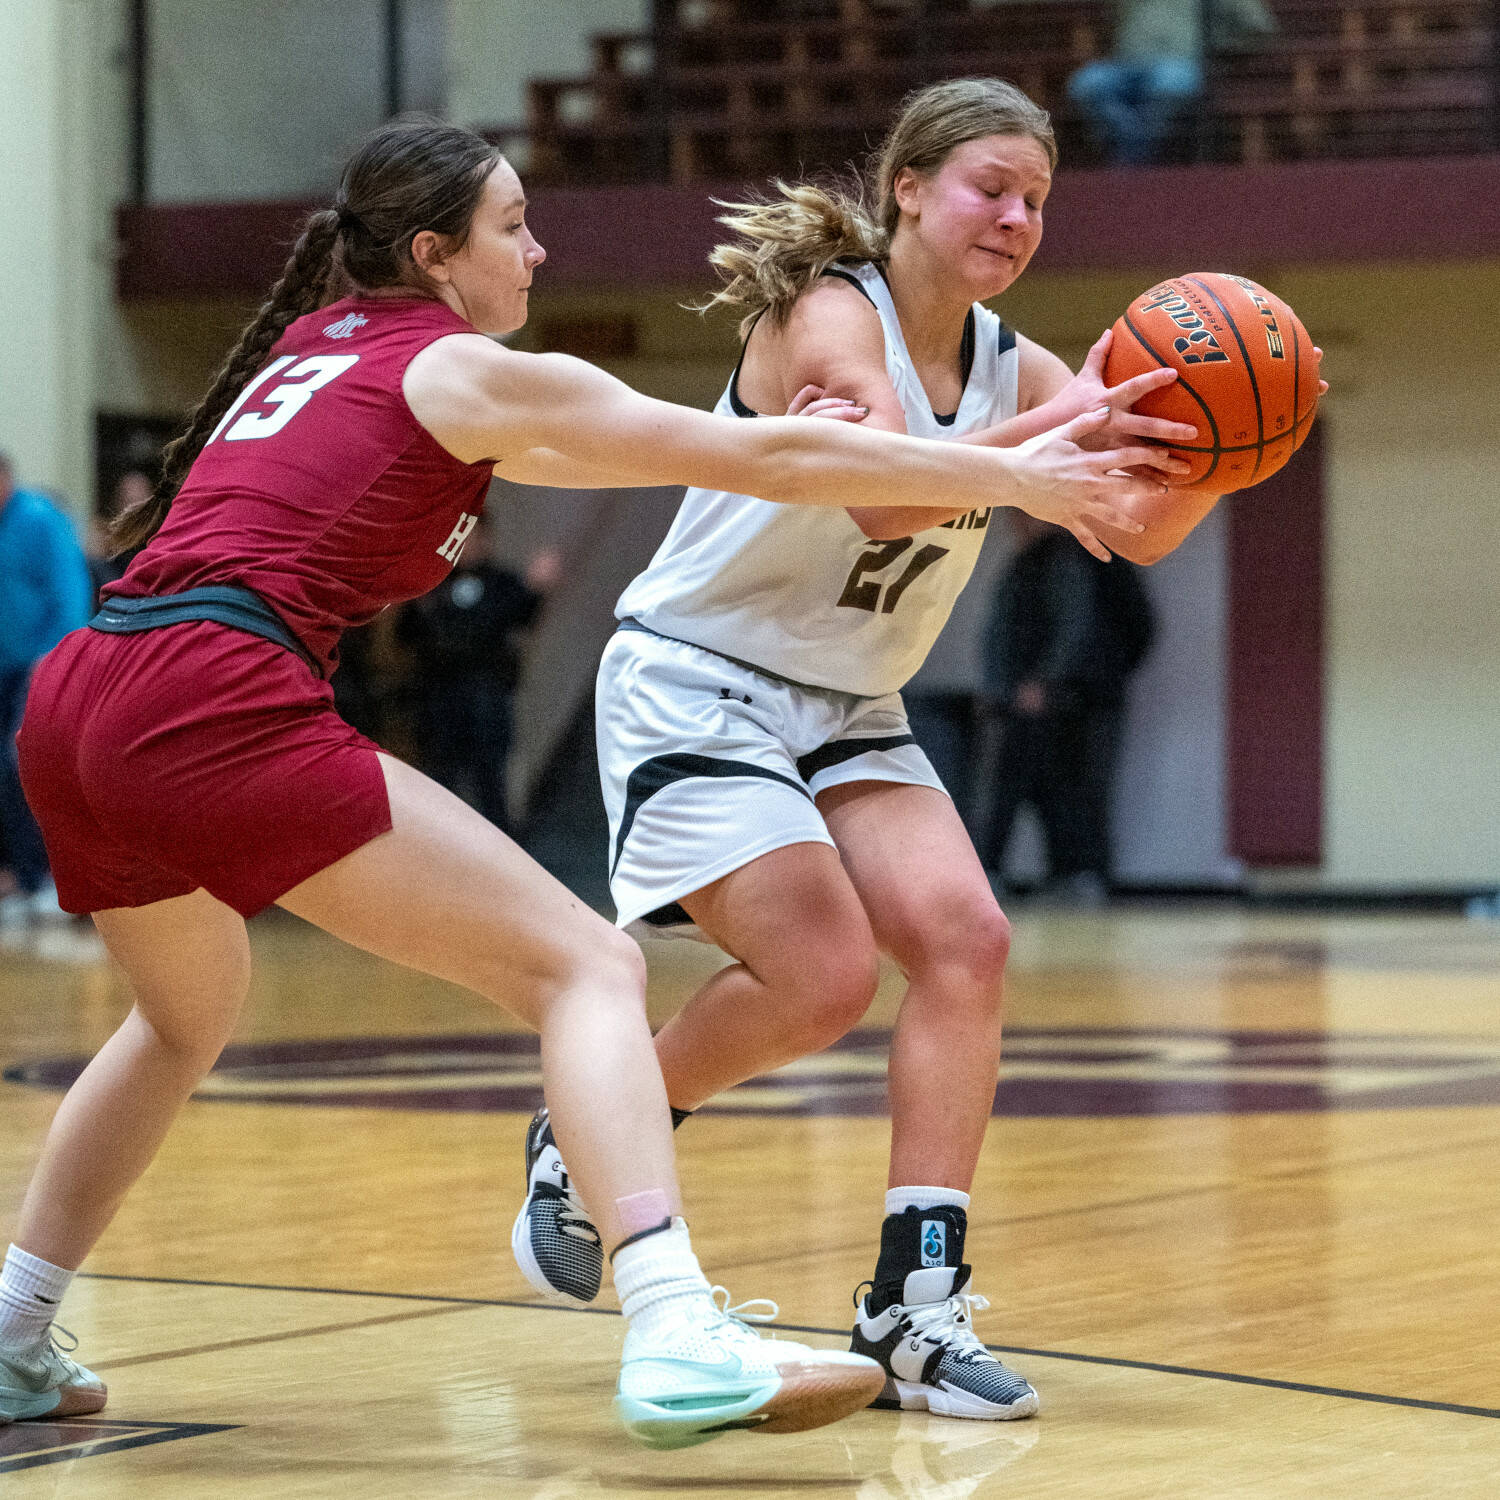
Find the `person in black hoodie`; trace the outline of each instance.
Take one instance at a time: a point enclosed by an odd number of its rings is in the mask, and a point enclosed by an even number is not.
[[[524,577],[493,559],[489,523],[481,516],[449,578],[434,590],[404,607],[397,621],[396,639],[417,658],[413,708],[413,731],[426,773],[465,800],[503,831],[512,832],[506,797],[506,771],[513,738],[513,700],[521,669],[522,635],[532,625],[559,572],[557,553],[548,550],[533,558]]]
[[[1151,648],[1154,617],[1135,566],[1121,558],[1103,564],[1075,544],[1069,533],[1016,511],[1012,514],[1019,549],[999,581],[984,643],[985,695],[1001,721],[991,808],[978,845],[984,863],[996,880],[1003,880],[1005,851],[1019,809],[1030,802],[1041,821],[1049,864],[1046,892],[1078,905],[1101,905],[1111,887],[1110,794],[1120,747],[1128,678]]]

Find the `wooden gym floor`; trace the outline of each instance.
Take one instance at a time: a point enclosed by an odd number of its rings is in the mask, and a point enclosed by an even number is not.
[[[1500,924],[1431,917],[1284,917],[1158,907],[1071,916],[1017,908],[1009,1061],[971,1214],[970,1257],[991,1307],[978,1329],[1042,1390],[1039,1420],[993,1425],[874,1411],[797,1438],[737,1435],[678,1454],[649,1454],[623,1439],[608,1408],[621,1328],[613,1314],[542,1307],[510,1263],[524,1121],[537,1094],[535,1049],[478,1000],[359,955],[282,916],[255,924],[258,978],[241,1036],[79,1278],[63,1317],[113,1391],[100,1419],[0,1428],[5,1500],[255,1497],[847,1496],[859,1500],[984,1496],[1114,1497],[1488,1497],[1500,1493]],[[689,1211],[704,1268],[736,1296],[777,1298],[783,1327],[832,1346],[846,1336],[853,1286],[871,1272],[887,1152],[879,1070],[899,984],[889,978],[863,1029],[840,1048],[729,1096],[679,1133]],[[8,1228],[62,1084],[119,1020],[126,998],[86,928],[1,937],[0,1234]],[[652,952],[654,1014],[664,1016],[719,957],[694,945],[666,944]]]

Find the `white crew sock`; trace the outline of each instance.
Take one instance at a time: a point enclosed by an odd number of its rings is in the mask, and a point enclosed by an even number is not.
[[[611,1259],[612,1275],[622,1310],[634,1331],[649,1339],[654,1338],[680,1320],[687,1305],[709,1296],[710,1288],[691,1247],[686,1223],[680,1218],[673,1218],[669,1227],[622,1246]]]
[[[885,1214],[890,1215],[899,1215],[907,1208],[927,1209],[944,1206],[951,1206],[967,1211],[970,1203],[970,1195],[954,1189],[931,1186],[910,1186],[889,1189],[885,1196]]]
[[[60,1303],[75,1274],[28,1253],[11,1244],[0,1273],[0,1346],[16,1349],[32,1349],[45,1338]]]

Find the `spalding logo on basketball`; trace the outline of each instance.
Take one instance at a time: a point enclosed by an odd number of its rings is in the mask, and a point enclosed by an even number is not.
[[[1142,398],[1134,406],[1136,413],[1194,425],[1199,430],[1196,443],[1170,445],[1171,452],[1191,462],[1192,472],[1172,485],[1222,495],[1262,481],[1282,467],[1306,438],[1318,406],[1319,376],[1311,339],[1291,307],[1258,284],[1243,277],[1219,273],[1193,273],[1162,282],[1135,299],[1115,324],[1105,379],[1112,386],[1160,365],[1177,369],[1179,380]]]

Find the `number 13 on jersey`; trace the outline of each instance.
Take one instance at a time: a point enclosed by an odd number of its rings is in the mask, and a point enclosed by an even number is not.
[[[210,444],[222,436],[225,442],[267,438],[281,431],[308,402],[316,391],[327,385],[358,362],[359,354],[314,356],[298,361],[295,356],[283,356],[275,360],[243,390],[221,420],[208,440]],[[253,395],[257,406],[272,405],[272,412],[242,411]],[[285,378],[261,395],[256,395],[278,374]]]

